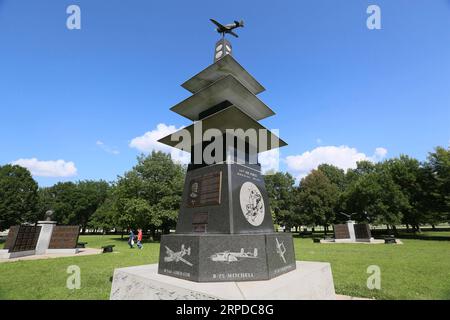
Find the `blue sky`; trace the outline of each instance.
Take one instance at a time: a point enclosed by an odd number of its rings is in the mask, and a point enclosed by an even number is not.
[[[170,107],[189,96],[179,85],[212,62],[214,42],[219,38],[208,18],[226,22],[244,18],[246,27],[239,30],[240,38],[232,40],[235,58],[268,89],[259,97],[278,114],[262,121],[268,128],[279,128],[281,137],[290,145],[281,150],[281,169],[290,171],[299,177],[323,160],[350,168],[356,160],[364,158],[376,160],[405,153],[423,160],[436,145],[449,146],[450,136],[450,0],[298,1],[229,1],[225,4],[211,1],[192,1],[44,0],[38,1],[0,0],[0,165],[17,161],[33,168],[35,177],[41,186],[51,185],[58,181],[89,179],[113,180],[134,165],[137,154],[156,145],[150,141],[139,149],[129,143],[139,136],[142,140],[153,137],[172,126],[188,125],[189,121],[170,111]],[[381,31],[366,28],[367,8],[371,3],[381,7]],[[81,8],[81,30],[68,30],[66,8],[73,3]]]

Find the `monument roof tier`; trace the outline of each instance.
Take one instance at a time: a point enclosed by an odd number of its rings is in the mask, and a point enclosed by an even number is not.
[[[237,79],[251,92],[256,95],[266,90],[251,74],[250,74],[230,55],[225,55],[224,57],[212,64],[184,83],[181,86],[192,93],[195,93],[208,86],[224,76],[231,74]]]
[[[232,104],[241,109],[251,117],[257,121],[276,114],[244,85],[232,75],[228,75],[221,78],[205,88],[197,92],[193,95],[171,108],[171,110],[193,121],[200,120],[200,114],[213,107],[225,101],[229,101]]]
[[[202,128],[202,135],[206,130],[213,129],[218,129],[224,134],[228,128],[232,130],[241,129],[245,132],[249,129],[256,129],[256,140],[252,144],[256,144],[257,150],[258,153],[285,146],[288,144],[282,140],[276,135],[270,131],[239,108],[234,105],[215,113],[199,121],[172,134],[159,139],[158,142],[189,152],[190,146],[181,145],[177,137],[185,137],[181,132],[185,129],[191,138],[191,145],[194,145],[194,129],[195,125],[201,122]],[[266,135],[260,135],[260,130],[265,131]]]

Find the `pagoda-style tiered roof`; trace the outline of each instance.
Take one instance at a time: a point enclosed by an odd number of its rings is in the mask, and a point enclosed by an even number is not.
[[[221,78],[205,88],[202,89],[183,101],[171,108],[171,110],[193,121],[200,120],[199,114],[225,101],[228,101],[252,117],[256,120],[261,120],[272,115],[276,114],[254,94],[236,78],[230,74]]]
[[[212,64],[184,83],[181,86],[192,93],[195,93],[210,85],[221,78],[230,74],[240,81],[249,91],[256,95],[266,90],[265,88],[234,59],[231,54],[227,54],[223,58]]]
[[[259,141],[260,136],[257,136],[256,146],[257,153],[264,152],[276,148],[285,146],[288,144],[258,122],[235,106],[231,106],[227,108],[202,119],[202,131],[205,131],[209,129],[217,129],[224,133],[225,133],[227,129],[232,129],[230,126],[230,121],[226,121],[232,118],[233,128],[238,128],[245,131],[249,129],[261,130],[266,130],[268,136],[263,141]],[[179,133],[184,130],[188,131],[191,137],[194,137],[194,128],[195,124],[193,124],[159,140],[159,142],[163,143],[172,147],[175,147],[187,152],[191,151],[180,145],[178,139],[174,139],[172,140],[172,136],[183,136]],[[192,138],[192,145],[194,144],[194,140]]]
[[[263,86],[246,71],[231,55],[227,54],[184,83],[182,87],[194,94],[171,108],[171,110],[193,121],[202,121],[202,133],[209,129],[217,129],[223,134],[229,129],[240,129],[244,130],[253,129],[259,134],[262,129],[267,134],[261,135],[257,134],[257,140],[248,143],[254,146],[257,153],[288,145],[262,125],[258,121],[275,114],[271,109],[255,95],[265,90]],[[189,146],[179,144],[178,138],[182,130],[187,130],[194,139],[195,123],[157,141],[161,143],[190,152]],[[192,145],[199,143],[192,138]]]

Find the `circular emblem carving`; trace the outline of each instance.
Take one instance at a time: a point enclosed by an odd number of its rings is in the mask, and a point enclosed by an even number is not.
[[[250,182],[245,182],[242,186],[240,192],[240,203],[243,214],[248,222],[253,226],[257,226],[261,225],[264,219],[265,213],[265,208],[264,201],[262,195],[260,191],[256,185]]]

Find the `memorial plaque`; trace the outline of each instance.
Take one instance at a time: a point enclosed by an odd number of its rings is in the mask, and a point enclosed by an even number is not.
[[[52,235],[49,246],[49,249],[72,249],[76,248],[78,240],[79,234],[79,226],[55,226]]]
[[[368,224],[356,224],[354,225],[355,235],[356,239],[370,239],[371,237],[371,233],[370,228]]]
[[[211,205],[219,205],[221,202],[221,193],[222,171],[205,174],[198,177],[194,177],[189,184],[188,207],[199,207]]]
[[[208,213],[194,213],[193,216],[193,232],[203,232],[203,233],[207,232],[208,217]]]
[[[29,226],[21,225],[18,229],[16,238],[13,246],[8,250],[11,252],[30,251],[35,250],[41,229],[41,226]]]
[[[4,249],[10,249],[14,246],[15,240],[17,236],[19,229],[20,226],[11,226],[9,230],[6,241],[4,245]]]
[[[336,224],[335,226],[334,224],[334,229],[335,239],[350,239],[350,235],[347,224]]]

